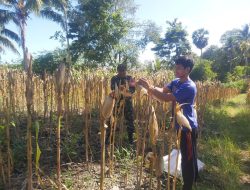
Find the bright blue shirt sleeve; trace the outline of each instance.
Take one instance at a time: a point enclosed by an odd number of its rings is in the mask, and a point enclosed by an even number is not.
[[[173,92],[173,87],[178,81],[178,79],[175,79],[173,80],[169,83],[164,86],[167,88],[172,92]]]

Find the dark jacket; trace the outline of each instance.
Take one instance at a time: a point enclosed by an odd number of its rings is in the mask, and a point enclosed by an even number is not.
[[[124,85],[124,87],[127,81],[128,83],[129,84],[132,79],[133,78],[129,75],[125,76],[127,77],[122,78],[117,75],[116,75],[112,77],[111,80],[111,90],[115,90],[115,84],[116,84],[118,88],[119,86],[120,85]],[[129,92],[133,94],[135,91],[135,86],[129,86]],[[129,99],[131,99],[130,97]]]

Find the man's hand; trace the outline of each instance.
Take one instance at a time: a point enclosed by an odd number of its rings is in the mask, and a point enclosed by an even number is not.
[[[113,90],[109,95],[110,97],[115,98],[115,92]]]
[[[135,87],[135,79],[133,78],[131,78],[129,82],[129,87]]]
[[[122,91],[125,89],[125,85],[119,85],[119,90]]]
[[[139,81],[137,83],[137,84],[142,86],[146,89],[148,90],[150,87],[151,86],[147,80],[143,78],[139,79]]]

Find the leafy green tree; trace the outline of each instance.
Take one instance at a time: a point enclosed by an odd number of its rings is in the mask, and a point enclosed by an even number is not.
[[[202,60],[202,61],[195,65],[190,75],[190,78],[195,81],[201,81],[214,80],[216,77],[217,75],[214,71],[213,73],[212,66],[212,62],[208,60]]]
[[[247,66],[249,61],[248,61],[250,57],[250,40],[246,41],[245,41],[240,44],[240,49],[242,52],[242,54],[244,58],[245,62],[245,66]]]
[[[219,49],[219,47],[215,45],[211,45],[211,47],[210,45],[202,55],[202,58],[205,59],[212,61],[214,61],[216,59],[216,55]]]
[[[232,73],[227,73],[227,82],[231,82],[243,79],[243,78],[249,74],[250,67],[244,66],[237,66],[233,69]]]
[[[226,32],[222,35],[221,40],[223,46],[228,53],[228,57],[230,65],[230,70],[231,72],[233,68],[238,65],[243,65],[247,66],[249,57],[250,57],[249,53],[250,45],[250,34],[249,25],[247,24],[245,25],[244,25],[242,29],[234,29]]]
[[[66,50],[62,50],[59,49],[52,51],[46,51],[35,57],[33,61],[33,70],[36,74],[43,75],[45,70],[48,73],[53,74],[54,71],[58,68],[59,64],[65,61],[66,56]]]
[[[155,51],[158,56],[171,64],[171,63],[176,57],[190,53],[191,49],[190,44],[187,38],[188,34],[186,30],[183,28],[182,23],[177,21],[177,19],[173,19],[175,20],[171,22],[167,21],[168,27],[164,38],[160,39],[160,42],[151,50]]]
[[[73,9],[70,15],[69,32],[69,36],[72,40],[71,50],[73,55],[73,59],[76,60],[79,56],[83,54],[84,59],[87,61],[94,61],[105,64],[110,58],[112,52],[119,43],[122,38],[127,34],[128,30],[131,26],[131,22],[123,17],[122,13],[123,9],[118,7],[115,0],[100,1],[98,0],[83,0],[79,1],[79,5]]]
[[[226,42],[223,47],[227,53],[228,60],[229,66],[229,72],[231,72],[233,68],[238,62],[237,60],[238,56],[238,44],[236,44],[234,38],[230,37]]]
[[[250,38],[250,33],[249,24],[247,24],[243,26],[242,30],[239,30],[238,37],[239,40],[242,41],[248,41]]]
[[[147,46],[147,44],[151,42],[155,44],[159,43],[160,39],[161,28],[160,27],[156,25],[157,24],[149,20],[141,24],[136,28],[137,32],[137,36],[139,32],[139,34],[141,34],[138,42],[139,46],[143,49]]]
[[[236,44],[239,43],[240,39],[239,36],[240,34],[240,30],[238,29],[235,29],[227,31],[221,36],[220,41],[223,45],[226,44],[229,39],[231,39],[235,45]]]
[[[200,57],[202,57],[202,50],[207,46],[208,42],[208,36],[209,32],[206,30],[202,28],[200,29],[199,29],[193,32],[192,37],[194,45],[199,49],[200,49],[201,52]]]
[[[229,73],[228,55],[225,49],[224,48],[220,48],[216,46],[209,46],[204,52],[202,56],[203,59],[206,59],[212,62],[212,69],[216,74],[217,72],[217,79],[223,81],[227,80],[226,79],[226,75],[228,71]]]
[[[140,23],[136,23],[129,29],[128,34],[123,37],[113,51],[113,61],[110,61],[115,65],[122,63],[128,64],[128,66],[134,67],[138,65],[138,59],[140,52],[143,52],[148,44],[150,43],[154,43],[155,44],[159,41],[161,28],[157,26],[154,22],[150,21]]]
[[[241,39],[240,45],[240,49],[242,53],[244,59],[245,65],[246,67],[248,64],[248,60],[250,57],[250,31],[249,26],[247,23],[240,32],[239,38]]]

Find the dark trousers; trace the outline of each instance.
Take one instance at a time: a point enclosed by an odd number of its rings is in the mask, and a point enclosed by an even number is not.
[[[126,123],[128,137],[129,143],[133,143],[133,134],[135,130],[134,127],[134,118],[133,109],[132,100],[130,99],[125,99],[124,110],[124,118]],[[106,141],[106,143],[109,143],[110,129],[110,122],[108,122],[109,126],[107,130]],[[113,115],[115,115],[115,109],[116,110],[119,110],[120,103],[118,103],[117,106],[118,106],[117,109],[114,108],[114,112]],[[122,114],[122,110],[121,113],[116,113],[117,114],[120,116]]]
[[[125,100],[124,113],[125,120],[126,122],[128,137],[129,142],[132,143],[133,141],[133,134],[135,130],[134,127],[134,117],[133,108],[132,101],[130,100]]]
[[[184,131],[182,131],[181,135],[181,139],[180,146],[182,158],[181,161],[182,173],[184,185],[183,186],[183,190],[191,190],[192,188],[193,182],[195,182],[198,176],[197,154],[197,141],[198,133],[197,129],[193,129],[192,132]]]

